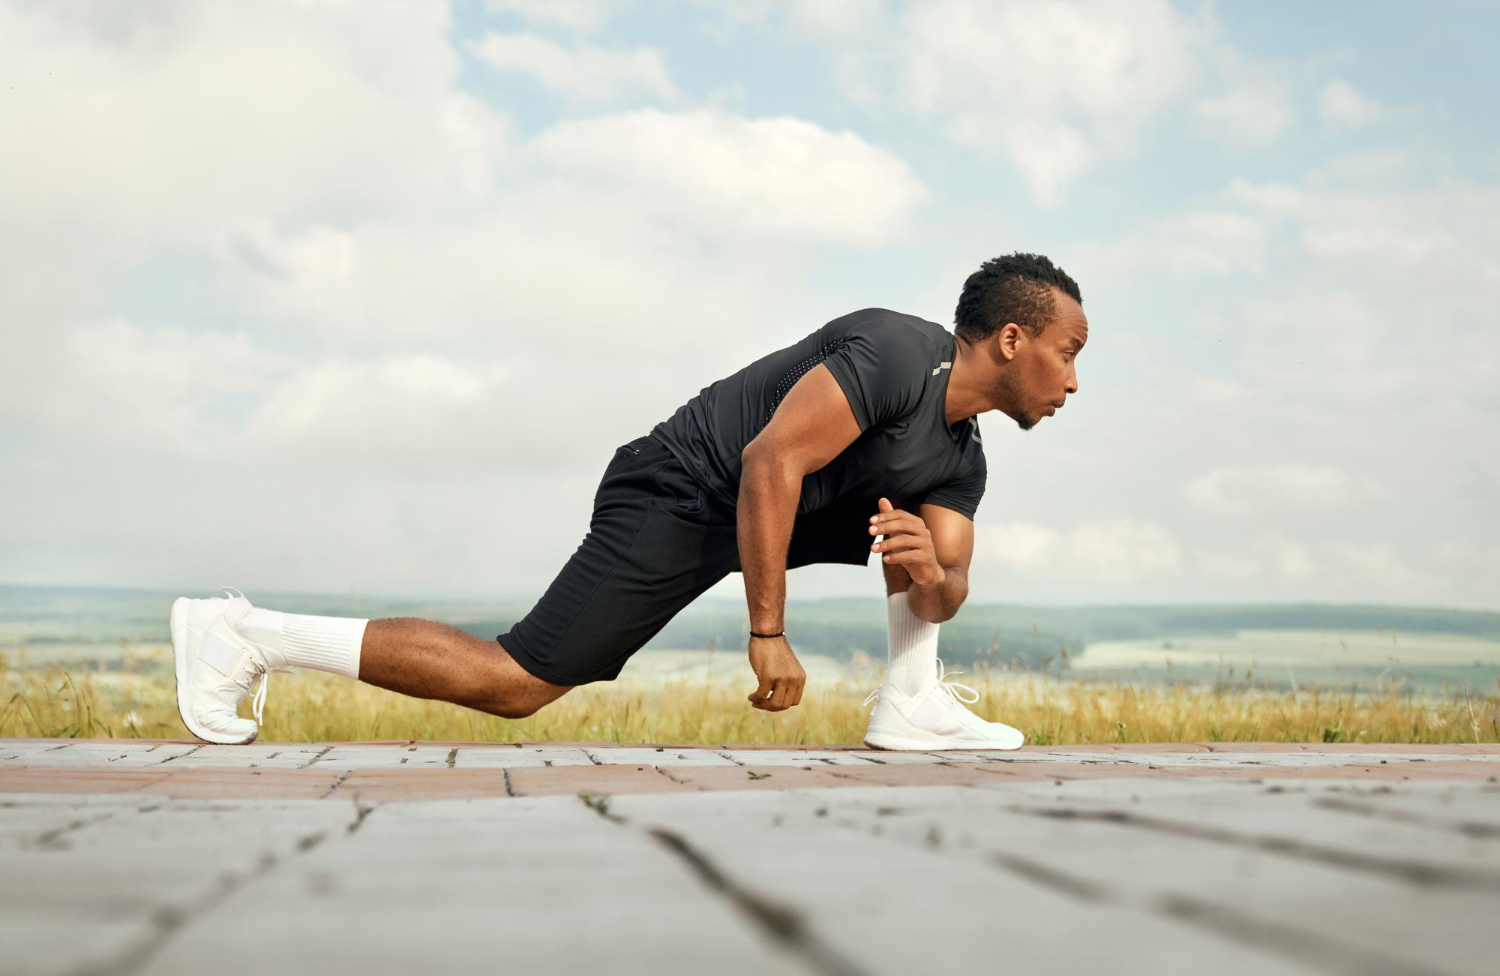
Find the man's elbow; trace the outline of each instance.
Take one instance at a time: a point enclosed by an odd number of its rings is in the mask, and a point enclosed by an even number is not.
[[[759,445],[753,440],[741,453],[741,479],[744,484],[760,483],[789,484],[800,484],[804,473],[792,459],[769,445]]]
[[[948,578],[931,599],[910,599],[910,593],[908,602],[914,615],[925,621],[932,623],[943,623],[955,616],[967,596],[968,591],[967,580],[963,575],[949,568]]]

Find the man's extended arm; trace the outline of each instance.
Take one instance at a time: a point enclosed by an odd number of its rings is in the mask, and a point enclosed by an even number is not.
[[[767,426],[743,449],[737,524],[737,535],[752,632],[771,634],[782,632],[784,619],[786,557],[804,476],[825,465],[857,439],[861,431],[843,390],[826,366],[820,364],[798,380],[780,403]],[[750,639],[749,658],[760,685],[748,698],[759,709],[778,712],[800,701],[806,675],[785,637],[772,640]]]

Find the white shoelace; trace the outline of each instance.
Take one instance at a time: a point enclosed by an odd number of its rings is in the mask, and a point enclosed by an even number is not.
[[[947,680],[949,676],[964,673],[959,670],[947,671],[939,657],[936,661],[938,686],[950,699],[956,706],[960,707],[964,705],[977,703],[981,697],[979,692],[971,687],[961,683]],[[878,686],[862,703],[862,707],[868,707],[878,698],[880,689]],[[966,692],[973,697],[965,698],[960,691]]]
[[[263,714],[268,690],[269,676],[272,671],[279,671],[285,673],[293,673],[293,669],[285,668],[267,667],[262,670],[254,671],[248,680],[255,681],[255,674],[259,675],[259,681],[256,685],[252,702],[252,713],[257,725],[263,724]],[[221,586],[219,590],[236,598],[244,599],[243,594],[234,587],[226,586]],[[250,687],[245,685],[247,692]]]

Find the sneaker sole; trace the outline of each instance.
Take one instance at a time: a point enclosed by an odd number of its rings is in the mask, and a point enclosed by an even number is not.
[[[1009,744],[995,740],[956,740],[951,738],[935,736],[925,739],[870,730],[864,740],[864,744],[875,749],[891,751],[915,751],[924,752],[954,750],[972,751],[979,750],[999,750],[1010,751],[1020,748],[1024,743]]]
[[[188,706],[188,669],[187,642],[188,598],[177,598],[171,606],[170,622],[176,677],[176,696],[180,719],[191,734],[204,741],[214,744],[237,745],[250,744],[257,737],[259,728],[248,738],[236,738],[209,730],[194,719]]]

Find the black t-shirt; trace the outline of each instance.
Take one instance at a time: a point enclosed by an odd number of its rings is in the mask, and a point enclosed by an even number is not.
[[[985,487],[986,465],[976,418],[948,425],[945,419],[945,397],[955,355],[954,335],[932,321],[873,307],[837,318],[797,343],[770,354],[706,388],[652,430],[709,494],[732,509],[737,503],[744,447],[763,429],[792,385],[820,362],[827,366],[844,390],[862,434],[827,465],[804,478],[797,513],[813,512],[841,498],[902,498],[946,507],[973,519]]]

